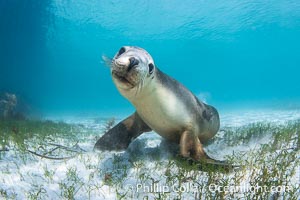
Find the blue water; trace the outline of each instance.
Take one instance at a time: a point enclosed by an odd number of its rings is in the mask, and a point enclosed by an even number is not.
[[[109,70],[101,61],[101,54],[112,56],[123,45],[141,46],[150,52],[159,68],[181,82],[197,95],[218,108],[260,107],[299,107],[300,93],[300,0],[272,0],[268,1],[252,0],[211,1],[207,0],[181,1],[177,0],[153,1],[143,0],[139,1],[65,0],[0,0],[0,91],[8,91],[16,93],[24,97],[37,109],[44,113],[55,112],[86,112],[119,113],[133,110],[132,106],[117,91],[111,80]]]

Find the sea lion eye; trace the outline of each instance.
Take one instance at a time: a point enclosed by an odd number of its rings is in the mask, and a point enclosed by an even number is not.
[[[119,50],[118,55],[119,56],[125,52],[127,50],[123,47]]]
[[[148,66],[149,68],[149,74],[152,74],[153,72],[154,66],[151,62]]]

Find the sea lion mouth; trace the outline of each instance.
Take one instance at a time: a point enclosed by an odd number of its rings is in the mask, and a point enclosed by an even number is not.
[[[120,74],[114,71],[112,73],[113,77],[114,77],[122,83],[123,83],[132,87],[133,89],[134,85],[134,84],[127,79],[126,76]]]

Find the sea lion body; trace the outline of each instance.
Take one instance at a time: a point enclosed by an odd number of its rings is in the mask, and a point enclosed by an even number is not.
[[[189,130],[195,133],[196,136],[199,137],[200,141],[204,142],[213,137],[217,132],[219,128],[219,117],[217,111],[212,107],[200,102],[192,93],[181,84],[172,78],[157,69],[154,76],[149,85],[145,86],[143,91],[132,98],[128,98],[131,103],[133,104],[137,111],[137,112],[147,125],[163,137],[174,142],[179,142],[183,130]]]
[[[136,112],[107,132],[103,137],[99,139],[95,146],[96,149],[120,149],[125,148],[130,144],[131,140],[143,133],[153,130],[166,139],[180,144],[180,154],[185,157],[190,157],[196,160],[203,159],[215,161],[206,155],[203,149],[202,144],[214,136],[219,129],[220,125],[219,116],[217,110],[213,107],[203,103],[197,99],[195,95],[179,82],[165,74],[156,67],[152,58],[145,50],[138,47],[129,47],[127,46],[120,49],[113,59],[111,65],[111,71],[114,83],[121,94],[131,102],[136,109]]]

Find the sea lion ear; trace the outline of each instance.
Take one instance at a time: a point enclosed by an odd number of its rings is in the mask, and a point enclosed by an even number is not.
[[[154,66],[151,62],[149,65],[148,63],[149,70],[149,74],[152,74],[154,69]]]

